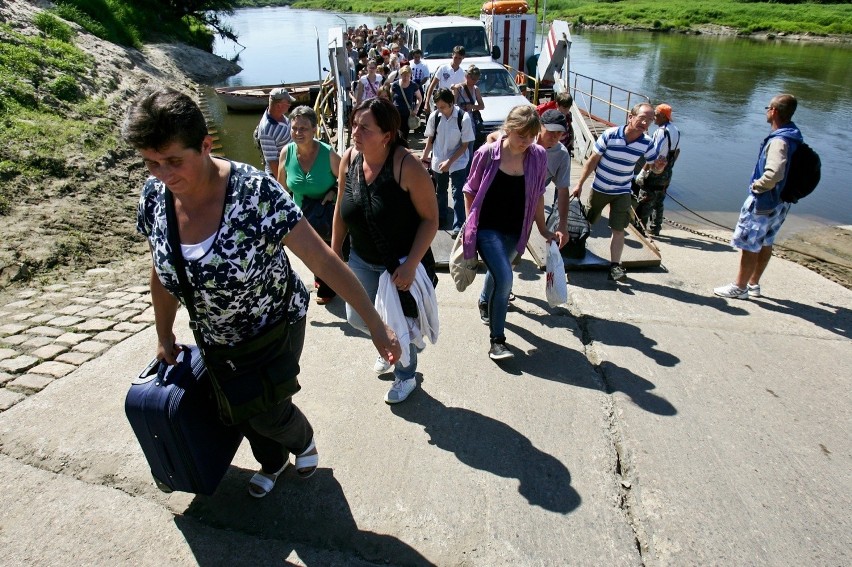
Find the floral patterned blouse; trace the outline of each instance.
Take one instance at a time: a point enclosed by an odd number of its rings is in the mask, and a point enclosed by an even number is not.
[[[302,213],[284,189],[271,177],[246,164],[231,161],[231,166],[221,224],[209,250],[199,260],[185,260],[188,280],[192,286],[200,333],[209,344],[231,345],[256,335],[267,325],[287,317],[293,323],[306,315],[310,296],[299,276],[292,270],[282,240],[302,217]],[[180,297],[180,289],[168,241],[165,205],[165,183],[151,176],[144,185],[138,208],[137,230],[146,236],[151,247],[154,267],[164,287],[173,295]],[[294,290],[288,304],[284,305],[288,285]]]

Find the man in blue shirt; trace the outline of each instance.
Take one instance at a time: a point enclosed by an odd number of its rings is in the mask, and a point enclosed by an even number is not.
[[[277,179],[279,155],[282,148],[291,142],[291,132],[290,123],[286,115],[295,99],[285,88],[276,88],[270,91],[269,104],[255,130],[255,136],[263,155],[264,160],[265,172]]]
[[[612,232],[610,244],[611,262],[609,280],[624,281],[627,273],[621,263],[621,257],[624,245],[624,231],[630,219],[631,201],[631,184],[636,164],[643,156],[647,162],[654,162],[652,170],[659,173],[665,166],[665,156],[659,156],[659,148],[655,146],[647,133],[648,127],[654,120],[654,108],[648,103],[640,103],[631,108],[626,126],[612,127],[604,131],[594,145],[594,153],[585,163],[580,177],[572,192],[573,196],[579,198],[586,180],[594,170],[595,177],[587,215],[589,222],[593,224],[598,220],[604,207],[610,204],[609,225]]]
[[[803,141],[802,133],[791,119],[797,107],[797,99],[789,94],[781,94],[774,97],[766,108],[766,119],[772,130],[761,146],[757,163],[753,172],[748,193],[730,244],[741,251],[739,267],[736,278],[732,283],[714,289],[715,295],[727,298],[742,299],[761,297],[760,279],[771,258],[774,241],[788,213],[791,203],[782,201],[781,194],[787,175],[791,155]]]

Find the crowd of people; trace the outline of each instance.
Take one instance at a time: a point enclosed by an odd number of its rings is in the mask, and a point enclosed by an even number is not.
[[[262,380],[289,380],[286,392],[238,424],[262,467],[249,483],[253,497],[266,496],[293,454],[298,475],[307,477],[317,468],[318,454],[308,418],[293,404],[310,294],[288,261],[287,249],[297,255],[314,274],[317,304],[329,303],[338,294],[345,302],[349,325],[370,335],[378,352],[374,372],[395,374],[384,400],[391,405],[404,401],[415,389],[418,354],[439,335],[435,264],[430,246],[439,228],[447,229],[459,241],[466,259],[478,254],[487,269],[477,303],[480,319],[489,327],[489,357],[498,362],[514,356],[504,333],[513,280],[513,261],[526,247],[533,225],[546,240],[565,245],[569,200],[581,197],[586,180],[595,173],[586,216],[593,223],[609,205],[611,280],[622,281],[627,277],[620,260],[638,178],[640,228],[659,234],[663,200],[681,140],[669,105],[635,104],[625,125],[609,128],[599,137],[573,188],[569,177],[573,138],[570,95],[561,94],[542,106],[523,105],[512,108],[500,129],[475,148],[474,113],[485,106],[476,86],[479,74],[474,65],[461,72],[465,49],[456,47],[452,62],[431,77],[415,75],[417,52],[407,50],[405,34],[390,24],[380,29],[351,28],[349,41],[359,60],[366,60],[353,93],[350,147],[341,155],[316,137],[318,119],[313,109],[302,105],[287,114],[294,100],[285,88],[274,89],[253,136],[263,156],[265,171],[212,155],[212,139],[197,104],[187,96],[167,88],[144,93],[131,105],[123,129],[124,139],[138,150],[151,174],[142,191],[136,224],[151,246],[153,263],[150,280],[158,340],[158,357],[173,364],[180,349],[172,329],[179,304],[191,306],[192,327],[199,345],[240,348],[284,329],[284,355],[295,361],[286,377],[259,377],[263,391],[279,391]],[[803,138],[791,120],[797,101],[790,95],[778,95],[766,109],[774,133],[764,142],[732,245],[742,249],[741,268],[734,283],[714,290],[717,295],[736,299],[760,295],[759,279],[771,255],[772,242],[790,206],[777,198],[791,153]],[[425,126],[426,145],[419,159],[407,146],[407,118],[417,114],[430,96],[435,107]],[[544,190],[551,181],[556,187],[555,205],[561,218],[554,232],[545,222]],[[217,367],[210,369],[213,381],[224,379]],[[651,122],[659,126],[652,136],[647,132]],[[388,71],[397,78],[387,84]]]

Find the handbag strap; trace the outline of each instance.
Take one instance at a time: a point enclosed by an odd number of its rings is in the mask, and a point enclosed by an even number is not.
[[[194,291],[187,277],[187,269],[181,246],[173,196],[170,190],[165,188],[165,204],[167,227],[167,239],[172,252],[172,262],[175,268],[181,295],[190,318],[189,327],[192,331],[198,347],[203,355],[208,345],[201,334],[197,323],[198,316],[194,301]],[[287,283],[283,304],[289,307],[294,289],[292,278]],[[293,273],[291,268],[290,273]]]
[[[167,227],[167,238],[172,254],[172,260],[180,288],[180,292],[190,317],[189,326],[193,333],[198,347],[203,353],[206,346],[197,324],[198,317],[195,307],[193,289],[190,284],[186,272],[186,265],[180,242],[179,229],[175,210],[174,197],[171,191],[166,187],[165,192],[165,204]]]
[[[411,105],[408,100],[404,90],[401,85],[400,81],[395,81],[395,83],[394,83],[398,88],[403,99],[409,111],[410,114],[411,112]]]
[[[475,105],[476,104],[476,100],[471,92],[468,87],[466,83],[463,83],[463,88],[465,89],[466,93],[471,105]]]

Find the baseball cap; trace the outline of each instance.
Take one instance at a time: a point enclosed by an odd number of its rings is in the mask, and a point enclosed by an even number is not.
[[[270,101],[278,101],[285,100],[291,103],[295,101],[291,94],[284,88],[275,88],[270,91],[269,96]]]
[[[567,132],[568,126],[566,119],[562,113],[554,109],[551,109],[544,112],[541,117],[543,128],[549,131]]]
[[[656,106],[655,113],[664,115],[668,121],[672,121],[672,107],[667,104],[661,104]]]

